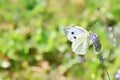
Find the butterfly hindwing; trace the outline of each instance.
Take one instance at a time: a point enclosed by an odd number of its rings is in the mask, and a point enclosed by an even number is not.
[[[88,48],[89,43],[88,39],[88,35],[89,34],[85,33],[80,35],[79,36],[72,44],[72,49],[75,54],[84,55],[86,52]]]

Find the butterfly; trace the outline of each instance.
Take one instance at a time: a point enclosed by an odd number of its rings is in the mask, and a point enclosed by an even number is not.
[[[66,28],[64,28],[64,31],[69,41],[72,42],[72,46],[71,47],[73,52],[78,55],[78,57],[80,61],[80,63],[83,63],[85,61],[84,56],[86,53],[89,45],[89,41],[90,33],[86,30],[83,28],[79,26],[70,26]]]

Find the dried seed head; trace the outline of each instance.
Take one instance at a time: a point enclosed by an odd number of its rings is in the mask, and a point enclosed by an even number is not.
[[[78,55],[78,57],[79,63],[83,64],[85,61],[84,55]]]

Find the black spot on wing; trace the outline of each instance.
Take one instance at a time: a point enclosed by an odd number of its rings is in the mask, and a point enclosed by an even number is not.
[[[71,34],[74,34],[74,32],[71,32]]]
[[[74,39],[76,39],[76,36],[74,36]]]

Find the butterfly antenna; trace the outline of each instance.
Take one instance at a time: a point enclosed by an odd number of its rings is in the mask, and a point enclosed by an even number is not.
[[[97,10],[97,15],[98,19],[101,19],[101,15],[100,8],[98,5]],[[93,31],[94,32],[96,27],[98,23],[98,20],[96,20],[95,24],[93,26],[89,31]]]
[[[93,31],[95,31],[95,28],[98,23],[97,20],[96,22],[93,26],[89,31],[95,32]]]

